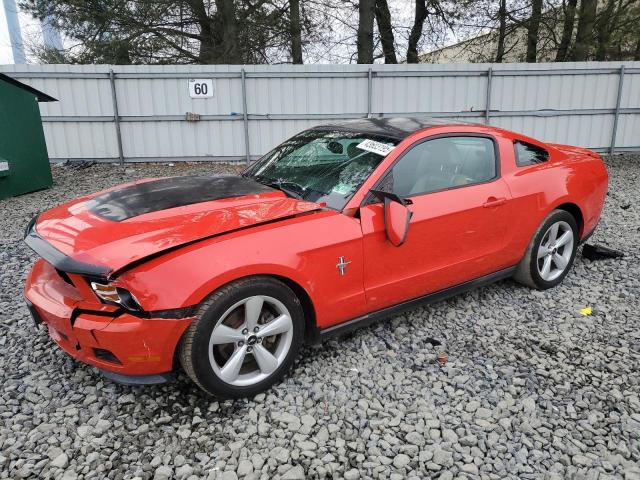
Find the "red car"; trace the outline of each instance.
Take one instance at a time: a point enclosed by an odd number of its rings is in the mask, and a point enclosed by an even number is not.
[[[28,225],[25,240],[40,257],[27,278],[25,297],[36,322],[44,322],[55,342],[74,358],[99,368],[108,377],[127,384],[163,382],[180,363],[190,378],[206,392],[221,397],[251,396],[271,386],[289,369],[300,346],[434,300],[509,277],[534,288],[547,289],[563,281],[573,262],[577,247],[593,232],[601,214],[607,188],[608,173],[598,154],[584,148],[548,144],[494,127],[411,118],[350,120],[308,129],[284,142],[238,176],[160,178],[133,182],[90,195],[40,214]]]

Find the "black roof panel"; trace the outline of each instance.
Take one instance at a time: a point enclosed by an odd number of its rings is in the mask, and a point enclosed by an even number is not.
[[[37,98],[38,102],[45,102],[58,101],[54,98],[30,86],[18,81],[7,75],[0,73],[0,80],[4,81],[17,87],[27,91],[32,94]]]
[[[386,136],[400,140],[419,130],[430,127],[465,123],[467,122],[453,121],[428,117],[391,117],[387,118],[367,118],[339,121],[328,124],[317,125],[314,129],[330,129],[345,130],[376,135]]]

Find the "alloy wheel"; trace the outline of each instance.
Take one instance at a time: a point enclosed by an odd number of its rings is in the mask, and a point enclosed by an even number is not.
[[[293,325],[290,313],[283,303],[273,297],[261,295],[256,295],[244,299],[231,306],[216,323],[209,340],[209,361],[214,372],[223,382],[236,386],[248,386],[263,381],[276,371],[284,361],[290,349],[293,337]]]
[[[574,239],[573,231],[570,225],[564,221],[559,221],[552,224],[545,233],[538,249],[537,256],[537,264],[538,272],[541,278],[546,281],[552,281],[561,276],[568,267],[573,253]]]

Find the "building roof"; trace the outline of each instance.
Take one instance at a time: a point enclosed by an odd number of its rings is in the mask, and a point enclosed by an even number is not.
[[[24,90],[32,94],[37,98],[38,102],[45,102],[58,101],[54,98],[30,86],[16,80],[4,74],[0,73],[0,81],[4,81],[15,86]]]
[[[315,129],[331,129],[344,130],[361,133],[388,137],[401,140],[413,133],[417,131],[428,127],[465,123],[458,121],[453,122],[429,117],[390,117],[388,118],[367,118],[339,121],[316,126]]]

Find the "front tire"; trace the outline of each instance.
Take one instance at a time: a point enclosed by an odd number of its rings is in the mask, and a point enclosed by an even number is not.
[[[579,232],[575,218],[565,210],[553,210],[544,220],[534,235],[523,258],[518,266],[514,278],[518,282],[536,289],[544,290],[555,286],[562,282],[573,264],[578,244]]]
[[[186,331],[181,342],[179,354],[180,363],[187,374],[200,388],[209,394],[221,398],[234,398],[251,397],[267,389],[281,378],[291,367],[304,338],[304,313],[299,300],[290,288],[276,279],[262,276],[243,279],[230,283],[211,294],[201,305],[196,314],[196,318]]]

